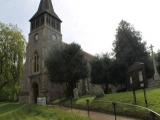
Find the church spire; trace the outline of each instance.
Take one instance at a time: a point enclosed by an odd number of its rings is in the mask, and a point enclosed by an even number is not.
[[[38,10],[34,16],[32,17],[30,21],[35,18],[44,13],[47,13],[54,17],[61,22],[60,18],[58,17],[54,11],[53,7],[52,2],[51,0],[41,0]]]

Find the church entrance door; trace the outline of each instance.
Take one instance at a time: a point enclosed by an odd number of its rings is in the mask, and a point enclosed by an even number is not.
[[[33,93],[33,103],[37,104],[37,99],[39,95],[39,88],[37,83],[33,83],[32,85]]]

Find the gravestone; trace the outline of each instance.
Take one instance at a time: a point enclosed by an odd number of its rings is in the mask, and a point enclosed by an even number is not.
[[[79,98],[78,89],[79,88],[74,88],[73,93],[74,91],[74,98],[77,99]]]

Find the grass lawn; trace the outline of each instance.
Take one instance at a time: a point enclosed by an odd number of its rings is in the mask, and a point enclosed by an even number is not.
[[[2,103],[1,101],[0,106],[0,120],[89,120],[88,118],[82,117],[76,114],[66,112],[57,108],[49,107],[45,106],[31,105],[25,105],[13,103]]]
[[[128,103],[132,103],[130,104],[134,103],[133,97],[133,93],[131,92],[123,92],[121,93],[109,94],[104,96],[104,97],[97,99],[94,101],[92,101],[93,103],[97,101],[98,103],[98,99],[100,101],[112,101],[119,102]],[[148,108],[149,108],[159,113],[160,113],[160,88],[151,88],[153,89],[148,89],[146,90],[148,103]],[[144,94],[143,90],[139,90],[136,92],[137,100],[137,104],[143,106],[145,106],[144,98]]]
[[[112,102],[116,102],[129,103],[131,104],[134,103],[133,98],[133,93],[131,92],[122,92],[120,93],[107,94],[103,97],[99,98],[97,98],[93,96],[84,96],[76,100],[74,100],[74,106],[77,107],[82,108],[86,108],[86,100],[89,99],[90,101],[90,105],[91,109],[98,111],[106,112],[109,113],[113,113],[113,109]],[[149,115],[149,112],[146,110],[142,108],[134,107],[122,104],[117,104],[117,110],[118,114],[132,116],[141,117],[143,118]],[[160,88],[151,88],[153,89],[149,89],[145,90],[147,91],[148,108],[149,108],[159,113],[160,113]],[[137,91],[136,92],[137,100],[137,104],[145,107],[144,96],[143,90],[139,90]],[[68,104],[69,106],[69,100],[67,100],[62,104]]]

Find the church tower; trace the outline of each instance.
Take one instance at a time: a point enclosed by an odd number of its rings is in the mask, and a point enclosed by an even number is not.
[[[51,0],[41,0],[40,3],[38,10],[30,20],[30,26],[29,41],[27,45],[26,52],[26,58],[24,74],[24,79],[22,82],[22,88],[20,96],[20,102],[31,103],[35,103],[37,102],[37,98],[42,97],[40,98],[46,97],[48,102],[49,101],[62,93],[59,92],[61,92],[60,88],[55,88],[59,86],[55,85],[51,85],[53,84],[48,80],[48,76],[47,71],[45,65],[45,60],[47,56],[47,54],[49,50],[59,46],[62,44],[61,23],[62,22],[58,16],[56,14],[53,8],[53,6]],[[60,93],[56,93],[56,89],[60,89],[57,91]],[[50,87],[51,88],[53,89],[51,91]]]

